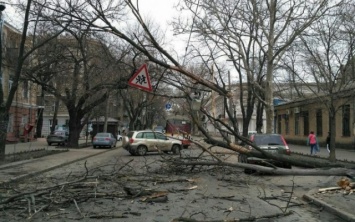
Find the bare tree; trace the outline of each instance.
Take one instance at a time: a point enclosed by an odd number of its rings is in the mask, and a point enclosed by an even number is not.
[[[260,89],[265,88],[264,92],[265,100],[261,96],[259,99],[264,102],[267,113],[267,132],[272,132],[273,122],[273,84],[275,67],[283,56],[285,52],[290,46],[312,23],[320,18],[331,8],[335,6],[327,1],[316,2],[298,1],[281,1],[271,0],[269,1],[240,1],[235,7],[231,7],[238,16],[234,23],[227,20],[226,24],[231,26],[235,24],[239,25],[238,30],[240,35],[244,33],[235,44],[241,44],[243,37],[254,39],[250,42],[255,44],[250,49],[256,53],[245,56],[241,50],[243,46],[236,47],[237,52],[234,61],[255,59],[247,56],[257,55],[258,61],[263,61],[257,65],[264,64],[261,73],[265,73],[265,85],[261,85],[256,81],[252,82],[254,86]],[[38,3],[49,11],[54,12],[63,18],[69,19],[74,23],[85,24],[93,31],[102,31],[110,33],[129,44],[144,55],[148,60],[169,70],[176,71],[199,84],[215,91],[223,96],[230,97],[231,95],[227,87],[219,85],[214,81],[200,76],[184,67],[184,63],[179,62],[174,56],[167,51],[152,31],[151,27],[145,22],[140,13],[139,8],[133,1],[127,0],[113,0],[108,2],[94,1],[72,1],[69,5],[64,5],[59,2],[53,4],[45,3]],[[140,25],[140,30],[135,29],[133,30],[121,23],[127,15],[128,8]],[[227,143],[221,144],[224,147],[243,153],[248,152],[240,147],[234,150],[234,146],[226,137]],[[247,71],[254,75],[253,70],[260,67],[255,66],[251,66],[252,62],[244,62],[243,72]],[[212,117],[213,122],[218,123],[232,133],[233,129],[228,125]],[[255,147],[262,157],[273,158],[278,158],[266,153]],[[245,28],[251,24],[259,31],[254,33]],[[208,137],[208,133],[198,124],[200,130]],[[221,72],[220,79],[223,79],[223,69],[220,69]],[[213,55],[215,62],[220,55]],[[195,122],[199,123],[198,118],[195,118]],[[220,29],[228,28],[223,25]],[[189,4],[193,1],[185,1]],[[204,19],[209,20],[208,15]],[[223,39],[223,35],[217,37]],[[249,155],[257,155],[254,152]],[[227,115],[231,115],[229,110]],[[229,42],[228,38],[224,41]]]
[[[126,82],[129,77],[116,72],[117,65],[120,61],[111,55],[110,50],[98,36],[94,36],[82,26],[78,27],[75,26],[66,28],[66,35],[50,42],[51,47],[46,48],[51,51],[44,51],[39,60],[40,62],[27,71],[27,78],[43,87],[46,92],[56,97],[64,104],[68,111],[69,115],[69,146],[77,147],[82,127],[87,123],[86,119],[93,108],[103,102],[108,98],[108,91],[112,88],[127,88],[126,84],[121,84],[121,81]],[[49,81],[43,81],[43,76],[53,75]],[[48,67],[51,67],[52,73],[47,73]],[[123,56],[127,52],[121,52]],[[42,67],[41,70],[38,66]]]
[[[35,43],[32,47],[30,45],[28,48],[27,40],[28,42],[27,35],[28,31],[31,20],[31,16],[30,11],[32,6],[33,0],[28,0],[24,8],[24,21],[22,30],[22,34],[17,55],[15,70],[13,78],[13,83],[11,88],[6,98],[2,91],[2,87],[0,87],[0,146],[0,160],[4,159],[5,155],[5,147],[6,141],[7,127],[9,119],[9,111],[16,92],[18,88],[22,73],[23,73],[23,68],[26,62],[28,63],[32,56],[35,52],[49,41],[54,38],[55,38],[63,32],[63,29],[47,29],[53,31],[40,41]],[[0,85],[2,84],[0,80]]]
[[[353,58],[354,50],[355,37],[351,30],[350,25],[345,18],[349,15],[351,7],[347,6],[333,11],[328,15],[311,25],[310,31],[301,36],[301,41],[296,44],[293,48],[297,48],[298,53],[288,57],[283,66],[292,74],[292,78],[299,82],[303,82],[313,94],[318,101],[323,104],[328,112],[329,120],[330,146],[330,161],[336,161],[335,144],[336,114],[343,109],[345,104],[349,103],[349,99],[354,95],[354,81],[353,72],[355,63]],[[290,59],[297,57],[297,60]],[[352,28],[354,27],[352,22]]]
[[[260,101],[265,105],[267,127],[266,131],[269,133],[273,132],[273,118],[274,114],[273,103],[274,81],[276,70],[275,68],[286,51],[290,46],[313,22],[318,20],[322,16],[330,9],[336,6],[340,2],[335,2],[323,1],[314,3],[302,0],[294,1],[278,1],[274,0],[264,1],[255,0],[251,1],[206,1],[184,0],[186,7],[193,15],[190,25],[185,29],[182,25],[178,26],[176,30],[184,32],[190,31],[197,34],[202,39],[208,39],[208,42],[214,44],[224,52],[227,58],[232,60],[241,77],[245,78],[250,89],[257,87],[262,94],[257,96]],[[254,104],[247,103],[245,116],[248,121],[248,115],[253,112]],[[253,95],[248,95],[248,101],[254,103]],[[242,113],[245,109],[242,106]],[[188,27],[194,27],[189,30]]]

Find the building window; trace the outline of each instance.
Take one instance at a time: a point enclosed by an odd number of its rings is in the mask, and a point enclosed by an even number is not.
[[[342,133],[344,137],[349,137],[350,135],[350,105],[344,105],[342,108]]]
[[[8,85],[8,91],[10,91],[12,87],[13,83],[13,81],[11,80],[9,80]]]
[[[11,89],[13,84],[13,81],[12,80],[8,80],[8,93]],[[5,83],[3,81],[2,77],[0,77],[0,80],[3,86]]]
[[[316,135],[318,136],[322,136],[323,134],[322,116],[322,110],[320,109],[319,108],[316,112]]]
[[[281,127],[282,119],[282,115],[278,115],[278,129],[277,129],[279,134],[281,134]]]
[[[294,131],[295,129],[295,135],[299,135],[299,117],[300,117],[299,113],[295,113],[295,120],[294,118],[295,122],[294,124],[295,128]]]
[[[10,114],[9,117],[8,126],[7,127],[7,131],[8,133],[13,132],[13,124],[14,118],[13,114]]]
[[[21,126],[25,126],[28,122],[28,117],[29,116],[26,115],[22,116],[21,122]]]
[[[29,85],[27,81],[26,80],[23,84],[23,97],[24,99],[28,99],[29,97]]]
[[[285,134],[288,135],[289,133],[289,115],[285,114],[284,117],[285,115]]]

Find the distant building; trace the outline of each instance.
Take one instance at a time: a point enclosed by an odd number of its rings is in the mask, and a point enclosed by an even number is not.
[[[229,118],[226,110],[225,105],[232,111],[233,118],[237,119],[239,133],[242,134],[243,122],[243,118],[240,105],[241,104],[240,99],[240,84],[231,84],[231,90],[233,97],[231,102],[228,98],[227,100],[227,104],[224,104],[224,96],[219,95],[213,92],[211,94],[210,99],[205,106],[205,108],[210,114],[216,118],[222,119],[225,123],[229,123]],[[256,108],[254,108],[254,111],[250,121],[248,131],[256,131]],[[206,120],[206,126],[207,130],[211,133],[218,133],[213,125],[213,124]],[[265,132],[266,128],[266,120],[263,116],[263,126],[262,131]],[[244,94],[244,102],[246,102],[246,94]],[[243,86],[247,87],[246,85]]]
[[[13,99],[9,114],[9,121],[7,129],[6,142],[30,141],[33,140],[35,134],[36,116],[38,107],[36,103],[36,98],[37,86],[29,81],[24,80],[19,82],[18,88]],[[18,56],[22,33],[5,21],[2,28],[2,46],[3,50],[2,67],[2,75],[0,75],[0,80],[2,83],[5,101],[8,98],[9,92],[12,86],[17,63]]]
[[[314,131],[321,146],[325,146],[325,141],[330,129],[329,120],[329,114],[327,104],[329,95],[321,95],[295,100],[275,106],[275,128],[276,132],[282,134],[289,143],[305,145],[310,131]],[[337,110],[335,118],[336,125],[334,130],[336,147],[340,147],[348,149],[355,149],[355,87],[348,87],[332,95],[337,97],[334,103]]]

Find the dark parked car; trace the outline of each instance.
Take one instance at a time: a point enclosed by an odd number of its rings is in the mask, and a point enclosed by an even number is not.
[[[113,135],[112,133],[105,133],[101,132],[103,133],[98,133],[93,137],[93,141],[92,142],[93,148],[100,147],[102,147],[107,146],[111,148],[112,147],[116,147],[117,140]]]
[[[252,134],[250,137],[250,141],[255,145],[267,152],[289,155],[290,155],[291,152],[285,140],[282,135],[278,134]],[[290,164],[286,162],[280,162],[275,160],[269,159],[263,159],[255,157],[249,157],[246,155],[240,154],[238,158],[238,161],[244,163],[248,163],[262,165],[268,166],[264,163],[269,163],[279,167],[287,168],[291,168]],[[255,170],[245,169],[245,173],[253,173],[254,171]]]
[[[53,133],[53,134],[48,135],[46,139],[47,139],[47,143],[49,146],[53,144],[61,145],[65,145],[65,144],[68,140],[69,135],[69,131],[65,130],[55,130]]]

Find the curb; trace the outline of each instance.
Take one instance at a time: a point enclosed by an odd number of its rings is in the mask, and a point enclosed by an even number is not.
[[[24,175],[13,178],[12,178],[9,180],[1,182],[0,185],[5,185],[20,181],[37,175],[43,173],[50,171],[54,169],[68,165],[76,162],[79,161],[95,156],[108,152],[112,151],[121,147],[115,147],[117,148],[107,150],[97,153],[89,155],[70,161],[42,170],[34,172]],[[20,163],[19,165],[21,165]]]
[[[308,192],[308,193],[303,195],[303,198],[308,201],[312,204],[323,207],[325,209],[329,212],[345,220],[346,221],[355,222],[355,215],[349,213],[337,208],[334,206],[327,203],[312,196],[312,194],[315,192],[313,191]]]

